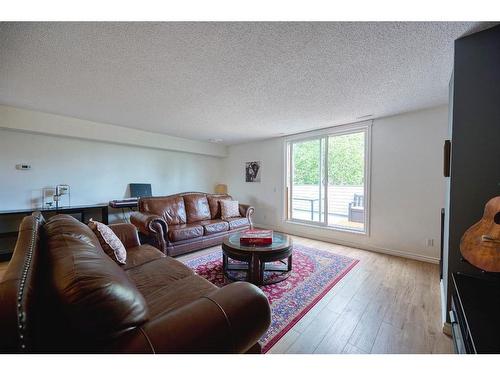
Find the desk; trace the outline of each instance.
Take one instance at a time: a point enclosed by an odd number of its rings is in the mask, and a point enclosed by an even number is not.
[[[81,221],[85,223],[88,221],[86,215],[90,211],[98,209],[101,211],[101,222],[108,225],[108,204],[95,204],[93,205],[84,205],[60,207],[42,208],[17,209],[11,210],[4,210],[0,211],[0,217],[19,215],[29,216],[36,211],[40,211],[43,215],[48,214],[81,214]],[[9,260],[12,254],[13,249],[4,250],[0,248],[0,261]],[[12,232],[0,233],[0,238],[17,237],[18,231]]]

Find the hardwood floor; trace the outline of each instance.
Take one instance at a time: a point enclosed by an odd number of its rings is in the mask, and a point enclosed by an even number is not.
[[[376,253],[294,236],[294,242],[307,246],[319,248],[361,260],[324,298],[271,349],[268,353],[344,353],[348,354],[377,353],[452,353],[452,343],[450,338],[442,333],[438,266],[413,260]]]
[[[452,353],[452,343],[450,338],[442,333],[440,304],[439,271],[437,265],[347,247],[309,239],[293,236],[294,242],[359,259],[359,263],[268,352],[271,353],[344,353],[348,354],[379,353]],[[0,263],[0,280],[4,272],[7,263]],[[199,256],[200,251],[184,257]],[[208,252],[214,249],[207,249],[202,252]]]
[[[375,353],[452,353],[452,343],[450,338],[442,333],[439,279],[439,270],[438,265],[337,245],[296,236],[292,236],[294,243],[334,252],[361,260],[356,266],[269,351],[269,353],[341,353],[352,354]],[[180,258],[186,259],[200,255],[200,251]],[[202,251],[210,252],[213,248]]]

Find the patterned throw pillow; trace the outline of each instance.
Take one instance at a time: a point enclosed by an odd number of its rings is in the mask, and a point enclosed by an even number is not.
[[[231,197],[226,195],[220,196],[212,196],[208,195],[207,197],[211,213],[212,219],[220,219],[221,217],[221,210],[220,201],[223,200],[231,200]]]
[[[236,217],[240,217],[239,207],[239,203],[238,201],[230,200],[222,200],[218,202],[220,202],[221,210],[221,218],[224,219]]]
[[[90,219],[88,225],[92,230],[95,234],[99,241],[105,253],[109,256],[116,262],[119,264],[125,264],[127,255],[126,250],[123,244],[113,231],[106,225],[97,221]]]

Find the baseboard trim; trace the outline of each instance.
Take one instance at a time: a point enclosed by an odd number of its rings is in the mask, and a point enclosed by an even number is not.
[[[439,264],[440,259],[438,258],[397,250],[386,248],[361,244],[349,241],[334,239],[318,235],[313,235],[294,230],[285,230],[276,226],[259,224],[255,222],[254,226],[256,227],[274,230],[311,239],[327,242],[344,246],[352,247],[374,252],[406,258],[425,262],[435,264]]]

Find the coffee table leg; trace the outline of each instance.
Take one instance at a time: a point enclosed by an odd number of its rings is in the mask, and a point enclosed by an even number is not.
[[[249,281],[257,285],[261,285],[263,276],[262,274],[263,272],[261,268],[260,260],[258,255],[254,254],[252,254],[252,256],[250,264]]]
[[[292,254],[290,254],[288,258],[287,265],[288,263],[288,271],[291,271],[292,269]]]
[[[227,271],[228,259],[227,255],[223,253],[223,273],[226,274],[227,274]]]

